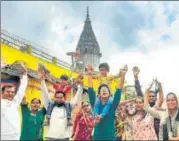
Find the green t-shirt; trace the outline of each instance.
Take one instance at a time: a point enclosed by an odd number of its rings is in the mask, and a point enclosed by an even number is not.
[[[31,113],[28,107],[26,106],[28,105],[21,105],[22,113],[22,125],[21,136],[20,140],[43,140],[43,124],[45,116],[46,110],[43,108],[36,113],[36,115],[31,115]]]

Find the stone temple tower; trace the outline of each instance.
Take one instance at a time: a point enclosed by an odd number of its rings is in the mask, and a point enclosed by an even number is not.
[[[98,70],[98,68],[100,61],[100,57],[103,55],[100,52],[100,48],[95,35],[92,28],[91,21],[89,15],[89,10],[87,6],[87,13],[85,22],[83,30],[80,36],[80,38],[77,45],[76,50],[80,50],[80,57],[78,58],[77,65],[79,62],[83,62],[83,65],[91,64],[96,71]]]

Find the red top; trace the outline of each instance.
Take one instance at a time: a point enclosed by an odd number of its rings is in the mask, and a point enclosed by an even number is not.
[[[92,140],[92,138],[91,134],[94,126],[93,122],[92,117],[91,117],[87,114],[82,114],[78,113],[76,116],[75,121],[74,119],[74,123],[73,130],[75,135],[74,136],[74,140]]]
[[[54,84],[53,87],[56,91],[61,91],[65,92],[66,96],[65,97],[66,100],[70,100],[70,93],[73,86],[72,84],[70,85],[66,85],[68,86],[63,87],[59,84]]]
[[[53,88],[57,91],[62,91],[66,93],[66,94],[70,92],[73,86],[72,84],[70,85],[66,85],[68,86],[63,87],[59,84],[53,84]]]

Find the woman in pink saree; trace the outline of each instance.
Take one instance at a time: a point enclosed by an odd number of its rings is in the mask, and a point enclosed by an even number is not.
[[[74,133],[74,140],[92,140],[92,136],[91,135],[94,125],[92,113],[91,115],[90,113],[89,110],[90,112],[89,102],[85,101],[86,102],[82,102],[81,106],[82,106],[80,110],[76,116],[75,120],[74,121],[73,131]]]

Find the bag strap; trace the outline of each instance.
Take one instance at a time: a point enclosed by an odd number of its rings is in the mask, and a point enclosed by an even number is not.
[[[67,107],[70,111],[70,114],[72,112],[72,108],[70,103],[69,102],[65,102],[66,109]]]

